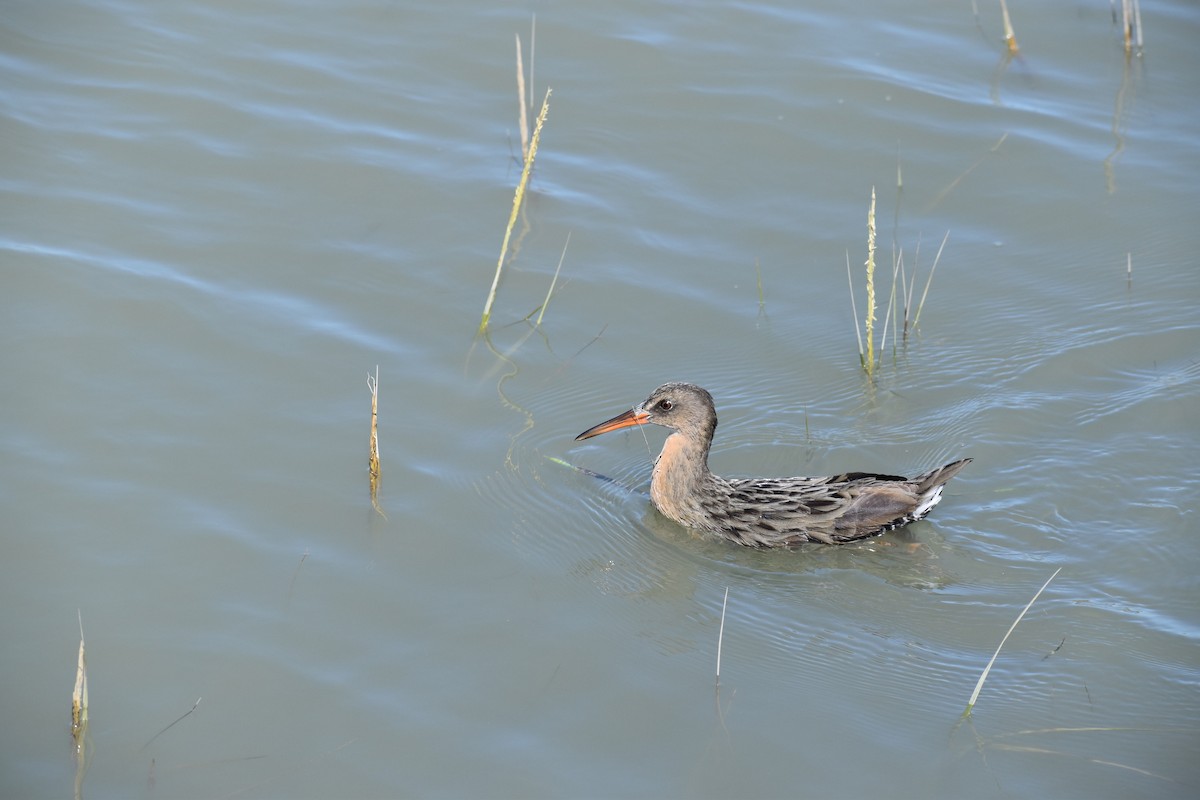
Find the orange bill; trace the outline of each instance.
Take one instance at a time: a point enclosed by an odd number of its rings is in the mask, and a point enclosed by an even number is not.
[[[649,414],[641,409],[632,409],[595,426],[575,437],[577,441],[589,438],[618,429],[645,424],[649,421]]]

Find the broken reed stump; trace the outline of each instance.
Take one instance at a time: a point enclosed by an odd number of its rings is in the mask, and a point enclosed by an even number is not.
[[[380,482],[381,472],[378,437],[378,364],[374,374],[368,373],[367,384],[371,394],[371,415],[369,449],[369,475],[370,495],[373,508],[385,519],[387,518],[378,502],[378,490]]]

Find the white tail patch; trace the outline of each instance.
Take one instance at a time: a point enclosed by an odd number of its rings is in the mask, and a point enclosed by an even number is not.
[[[913,512],[912,516],[914,520],[919,520],[925,517],[940,501],[944,484],[936,487],[930,491],[923,497],[921,502]]]

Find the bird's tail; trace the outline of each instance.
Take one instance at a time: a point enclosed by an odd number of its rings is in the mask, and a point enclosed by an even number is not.
[[[917,476],[911,482],[917,484],[917,492],[920,498],[920,503],[913,513],[914,519],[920,519],[927,515],[940,500],[944,485],[974,459],[968,458],[955,461]]]

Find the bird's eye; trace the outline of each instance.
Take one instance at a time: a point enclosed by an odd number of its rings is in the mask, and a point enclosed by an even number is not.
[[[657,404],[657,408],[662,411],[670,411],[673,407],[673,402],[669,399],[663,399]]]

